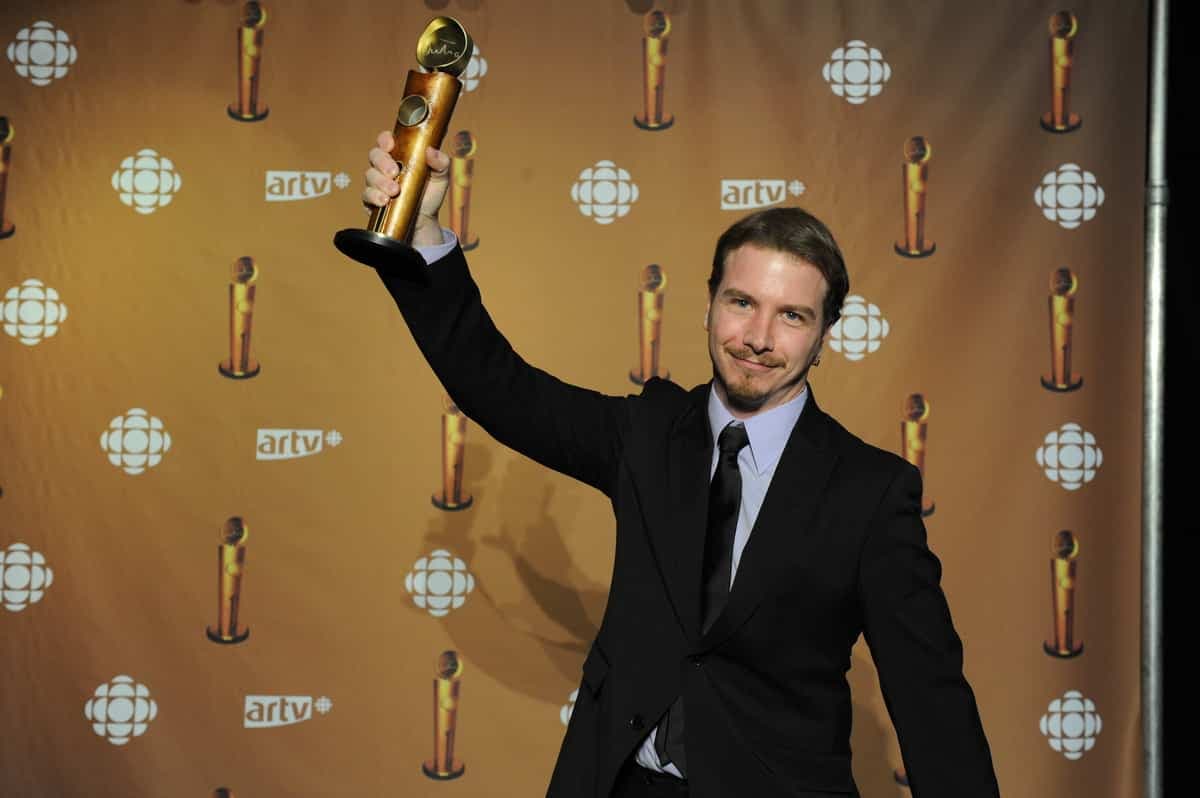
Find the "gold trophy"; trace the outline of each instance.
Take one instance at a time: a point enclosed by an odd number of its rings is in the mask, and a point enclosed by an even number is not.
[[[666,13],[660,10],[651,10],[644,17],[643,24],[645,36],[643,40],[643,70],[644,112],[640,115],[635,115],[633,121],[636,126],[644,130],[665,130],[673,125],[674,117],[664,112],[664,96],[666,59],[671,26],[670,19]]]
[[[255,376],[261,371],[261,365],[251,354],[251,332],[257,282],[259,271],[252,257],[241,257],[234,264],[232,278],[229,288],[230,318],[230,357],[219,364],[219,373],[233,379],[247,379]]]
[[[8,238],[15,233],[15,225],[5,217],[5,207],[7,180],[10,169],[11,157],[11,145],[16,132],[6,116],[0,116],[0,239]]]
[[[248,638],[250,629],[239,625],[239,612],[245,556],[245,548],[248,530],[242,518],[232,517],[225,522],[220,535],[220,544],[218,548],[218,620],[215,626],[206,626],[206,635],[214,642],[228,644],[240,643]]]
[[[1080,116],[1070,110],[1070,86],[1074,55],[1074,43],[1078,28],[1077,18],[1071,11],[1060,11],[1049,18],[1051,82],[1051,110],[1041,116],[1040,123],[1043,129],[1055,133],[1068,133],[1082,126]]]
[[[426,776],[438,780],[448,780],[458,778],[465,770],[464,764],[454,758],[454,746],[462,669],[462,664],[456,651],[448,650],[439,655],[433,686],[434,710],[434,751],[433,758],[422,763],[422,770]]]
[[[442,488],[440,494],[434,494],[431,498],[433,505],[443,510],[451,511],[464,510],[471,506],[473,499],[470,495],[464,496],[462,490],[463,466],[467,417],[447,398],[445,411],[442,417]]]
[[[373,208],[367,229],[344,228],[335,235],[334,244],[342,253],[359,262],[376,268],[396,264],[418,279],[423,279],[424,260],[409,243],[429,171],[425,149],[440,147],[462,86],[458,77],[467,67],[474,48],[471,37],[458,21],[449,17],[437,17],[431,21],[418,40],[416,52],[418,64],[430,72],[409,70],[394,129],[394,146],[390,153],[399,165],[399,172],[395,178],[400,191],[385,206]]]
[[[931,147],[923,136],[914,136],[905,143],[903,168],[905,232],[903,241],[897,241],[894,246],[896,252],[902,256],[914,258],[926,257],[934,253],[937,245],[925,239],[926,201],[928,174],[928,162],[931,156]]]
[[[261,63],[266,11],[259,2],[252,0],[244,5],[242,23],[238,30],[238,96],[236,102],[230,104],[227,109],[228,115],[235,120],[247,122],[258,121],[267,117],[269,110],[264,104],[260,105],[259,95],[262,67]]]
[[[1052,545],[1051,576],[1053,615],[1053,640],[1044,642],[1043,648],[1048,655],[1060,658],[1074,658],[1083,652],[1083,643],[1075,640],[1075,598],[1077,574],[1078,541],[1071,531],[1063,530],[1056,534]]]
[[[449,154],[451,158],[449,193],[450,217],[450,229],[455,233],[463,250],[468,251],[475,249],[479,244],[479,238],[470,239],[469,219],[471,190],[473,179],[474,159],[477,149],[477,140],[470,131],[462,130],[455,134]]]
[[[903,458],[918,468],[924,482],[927,426],[931,406],[922,394],[911,394],[905,401],[903,409],[903,418],[901,428]],[[934,513],[935,507],[933,501],[926,504],[923,496],[921,514],[925,518]]]
[[[1069,392],[1079,389],[1083,382],[1082,378],[1073,378],[1071,360],[1075,294],[1078,288],[1078,279],[1070,269],[1064,267],[1056,270],[1051,274],[1049,302],[1051,361],[1051,372],[1049,377],[1041,377],[1041,385],[1048,390],[1059,392]]]
[[[669,378],[669,373],[665,370],[660,373],[661,341],[661,327],[666,279],[660,267],[656,263],[643,268],[638,296],[639,337],[640,353],[639,365],[630,371],[630,380],[637,385],[641,385],[650,378],[656,377]]]

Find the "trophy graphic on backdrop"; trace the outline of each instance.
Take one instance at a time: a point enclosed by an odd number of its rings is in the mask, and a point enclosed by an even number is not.
[[[1069,268],[1063,267],[1051,273],[1049,303],[1051,370],[1049,377],[1041,377],[1041,385],[1048,390],[1059,392],[1070,392],[1082,387],[1083,379],[1072,376],[1072,334],[1074,315],[1074,302],[1079,280]]]
[[[15,136],[15,130],[6,116],[0,116],[0,239],[8,238],[15,233],[15,225],[8,220],[5,212],[7,181],[11,166],[11,146]]]
[[[895,782],[900,785],[906,787],[910,786],[907,776],[905,768],[901,767],[893,770],[893,777]]]
[[[1070,110],[1070,87],[1074,56],[1074,44],[1078,29],[1077,17],[1071,11],[1061,11],[1049,17],[1051,92],[1051,110],[1040,117],[1040,124],[1044,130],[1054,133],[1068,133],[1082,126],[1080,116]]]
[[[1083,652],[1083,643],[1075,640],[1075,604],[1077,561],[1079,550],[1078,540],[1071,531],[1063,530],[1055,535],[1052,546],[1051,577],[1053,616],[1053,639],[1042,644],[1046,654],[1059,658],[1074,658]]]
[[[235,798],[234,791],[228,788],[222,787],[214,790],[212,798]]]
[[[470,495],[464,496],[462,490],[463,466],[467,417],[447,398],[445,411],[442,416],[442,488],[440,494],[435,493],[431,498],[433,505],[443,510],[452,511],[463,510],[471,506],[473,499]]]
[[[227,113],[233,120],[248,122],[258,121],[267,117],[269,110],[264,104],[260,105],[259,97],[262,66],[261,62],[265,23],[267,16],[266,11],[259,2],[252,0],[245,4],[241,24],[238,30],[238,99],[227,107]]]
[[[242,518],[230,517],[222,528],[218,550],[218,619],[216,624],[206,627],[206,636],[214,642],[225,644],[241,643],[249,637],[249,629],[239,625],[239,613],[245,557],[245,548],[248,530]]]
[[[432,759],[422,762],[422,770],[426,776],[438,780],[448,780],[458,778],[465,770],[464,764],[454,758],[454,746],[462,669],[462,664],[456,651],[448,650],[439,655],[433,684],[434,714],[434,753]]]
[[[219,364],[219,372],[230,379],[246,379],[256,376],[260,371],[261,365],[251,354],[251,333],[257,282],[259,271],[252,257],[242,257],[235,261],[229,291],[230,319],[229,337],[230,341],[230,357]]]
[[[654,377],[669,378],[669,372],[660,370],[661,344],[661,329],[666,279],[665,275],[657,264],[652,264],[645,267],[642,272],[638,296],[639,346],[640,353],[639,364],[630,371],[630,380],[637,385],[642,385],[647,380]]]
[[[431,21],[417,42],[417,62],[430,72],[409,70],[393,133],[394,145],[390,154],[400,166],[396,179],[400,191],[385,206],[372,209],[367,229],[344,228],[335,235],[334,244],[342,253],[359,262],[376,268],[394,263],[419,276],[425,262],[409,243],[429,171],[425,153],[428,147],[440,147],[463,85],[457,76],[468,66],[473,50],[472,39],[460,22],[449,17],[438,17]]]
[[[644,130],[665,130],[673,125],[675,118],[664,111],[665,68],[671,24],[668,15],[660,10],[651,10],[644,16],[643,25],[645,35],[643,41],[643,76],[644,110],[642,114],[634,116],[633,121],[636,126]]]
[[[473,181],[474,159],[477,149],[477,140],[470,131],[462,130],[454,135],[451,146],[448,153],[451,157],[449,195],[450,216],[449,220],[450,228],[458,238],[461,248],[465,251],[470,251],[479,245],[478,237],[471,239],[469,224],[471,190]]]
[[[911,394],[905,401],[903,409],[903,418],[901,426],[902,442],[902,456],[919,470],[924,482],[927,426],[931,406],[922,394]],[[924,518],[933,514],[936,505],[931,501],[926,503],[923,495],[921,513]]]
[[[931,148],[923,136],[914,136],[906,142],[903,150],[904,160],[902,168],[904,191],[904,207],[905,229],[904,239],[895,243],[895,251],[902,256],[914,258],[925,257],[934,253],[937,245],[925,239],[926,199],[928,176],[928,162],[931,156]]]

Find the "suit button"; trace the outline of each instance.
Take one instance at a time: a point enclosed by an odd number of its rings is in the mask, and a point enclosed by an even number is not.
[[[640,714],[636,714],[630,718],[629,723],[630,728],[635,731],[641,731],[644,727],[644,719]]]
[[[694,656],[689,659],[695,667],[699,669],[703,667],[703,661],[702,657],[698,656]]]

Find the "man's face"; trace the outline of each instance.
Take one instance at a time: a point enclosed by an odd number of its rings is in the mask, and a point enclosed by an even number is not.
[[[801,394],[811,362],[818,356],[827,332],[821,310],[829,285],[817,267],[790,254],[747,244],[728,254],[722,280],[709,304],[706,319],[710,355],[713,365],[715,391],[737,418],[745,418],[783,404]]]

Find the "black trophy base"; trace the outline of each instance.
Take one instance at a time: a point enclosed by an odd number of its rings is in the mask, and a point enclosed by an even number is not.
[[[456,779],[463,775],[465,768],[464,764],[456,760],[451,761],[449,770],[438,770],[434,762],[430,760],[427,760],[422,763],[422,772],[428,777],[435,780],[446,781]]]
[[[906,787],[910,787],[905,771],[897,769],[893,769],[893,775],[894,781],[899,785]]]
[[[1081,642],[1075,649],[1062,650],[1057,648],[1048,642],[1043,642],[1043,651],[1049,656],[1061,659],[1072,659],[1081,655],[1085,649]]]
[[[640,367],[636,367],[630,370],[629,377],[630,381],[635,385],[641,386],[645,384],[646,380],[643,376],[642,371]],[[664,371],[661,373],[657,373],[652,376],[660,377],[665,380],[669,380],[670,376],[669,371]]]
[[[223,376],[232,379],[249,379],[258,375],[261,370],[261,364],[257,362],[252,363],[248,369],[244,370],[235,369],[232,365],[230,359],[226,359],[218,365],[219,373]]]
[[[372,268],[401,269],[411,272],[416,276],[423,274],[426,264],[422,256],[408,243],[370,230],[347,228],[335,234],[334,243],[338,250],[355,261]]]
[[[1039,121],[1042,128],[1046,131],[1051,133],[1062,134],[1069,133],[1081,127],[1082,123],[1079,115],[1075,113],[1068,113],[1068,122],[1064,125],[1056,125],[1053,121],[1053,116],[1049,111],[1041,116]]]
[[[927,506],[923,506],[921,510],[921,517],[924,518],[928,517],[934,514],[936,507],[935,503],[931,503]]]
[[[264,109],[260,112],[244,113],[237,110],[235,106],[231,104],[227,109],[227,115],[236,121],[245,122],[254,122],[263,120],[269,115],[269,109]]]
[[[914,249],[908,248],[904,242],[896,242],[894,245],[895,252],[901,256],[915,259],[931,256],[936,250],[936,243],[928,241],[923,241],[921,247]]]
[[[5,239],[12,236],[15,232],[15,225],[10,222],[8,223],[0,224],[0,239]]]
[[[431,496],[431,503],[437,508],[444,511],[459,511],[464,510],[472,506],[473,502],[473,496],[468,496],[464,497],[457,501],[448,500],[442,495],[435,494]]]
[[[673,114],[660,121],[653,121],[647,120],[643,115],[634,115],[633,122],[639,129],[650,131],[655,131],[666,130],[673,126],[675,120]]]
[[[468,252],[475,249],[479,246],[480,240],[478,236],[474,240],[468,243],[464,243],[460,244],[461,248],[464,252]]]
[[[1080,388],[1084,382],[1082,378],[1066,384],[1057,384],[1051,379],[1044,377],[1040,377],[1041,386],[1050,391],[1055,392],[1066,393],[1074,391]]]
[[[216,643],[230,645],[240,643],[244,641],[248,638],[250,633],[248,628],[244,628],[238,633],[231,635],[223,635],[216,631],[212,626],[208,626],[205,631],[208,639]]]

